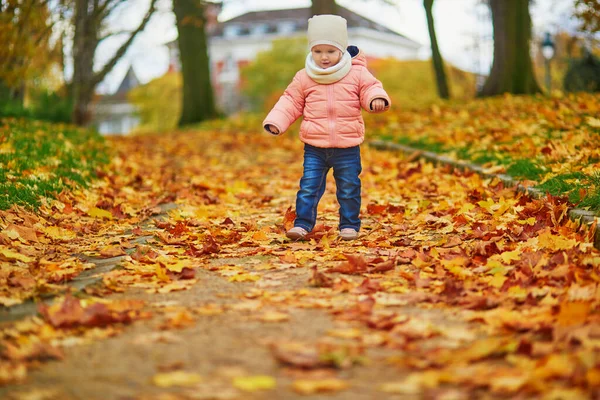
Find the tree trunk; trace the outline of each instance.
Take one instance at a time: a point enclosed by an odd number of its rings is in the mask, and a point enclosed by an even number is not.
[[[202,0],[173,0],[173,6],[179,36],[178,41],[183,82],[183,95],[182,112],[179,122],[179,127],[213,118],[217,116],[211,82],[206,34],[205,29],[206,20],[204,13],[204,5]]]
[[[334,0],[312,0],[311,11],[311,16],[316,15],[329,14],[338,15],[337,10],[337,6]]]
[[[435,73],[438,92],[439,97],[443,99],[450,99],[450,94],[447,79],[445,72],[444,62],[440,52],[437,40],[432,9],[434,0],[424,0],[424,5],[426,13],[429,33],[431,44],[433,66]]]
[[[530,55],[531,25],[529,10],[529,0],[489,0],[492,14],[494,34],[494,59],[490,74],[481,91],[480,96],[491,96],[505,93],[520,94],[532,94],[542,92],[535,78]]]
[[[93,96],[94,88],[93,81],[94,77],[93,64],[94,55],[99,42],[98,35],[98,21],[92,18],[93,12],[88,3],[88,0],[76,0],[75,4],[74,25],[75,29],[74,36],[73,51],[74,69],[72,81],[72,97],[74,101],[72,119],[74,124],[81,126],[87,126],[91,120],[91,113],[90,106]]]
[[[94,56],[99,43],[102,39],[99,35],[105,20],[122,0],[75,0],[74,26],[75,30],[73,45],[73,78],[70,85],[71,93],[74,102],[72,115],[73,123],[80,126],[87,126],[92,120],[91,106],[95,88],[113,68],[126,52],[137,34],[143,30],[154,12],[156,0],[151,0],[148,11],[138,27],[134,30],[109,61],[98,72],[94,72],[93,67]]]

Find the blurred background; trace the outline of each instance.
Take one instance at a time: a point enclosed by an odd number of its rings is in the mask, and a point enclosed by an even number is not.
[[[598,51],[600,4],[598,0],[322,0],[256,1],[226,0],[215,2],[192,0],[2,0],[0,4],[0,37],[5,45],[0,51],[0,116],[18,116],[95,127],[101,134],[159,133],[192,123],[244,113],[263,113],[273,106],[295,73],[303,67],[308,48],[305,37],[308,17],[318,13],[335,13],[348,19],[349,43],[358,46],[367,56],[370,70],[382,81],[395,106],[404,109],[429,107],[438,103],[467,101],[479,97],[500,95],[504,93],[549,95],[572,91],[597,91],[600,86]]]

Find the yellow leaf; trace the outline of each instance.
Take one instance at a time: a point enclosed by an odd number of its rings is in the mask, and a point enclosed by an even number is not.
[[[183,269],[184,268],[189,267],[190,263],[188,260],[175,260],[173,263],[173,259],[168,258],[164,257],[160,257],[157,261],[164,267],[168,270],[172,272],[181,273]]]
[[[464,203],[461,208],[458,212],[458,214],[463,214],[470,211],[474,209],[475,207],[476,206],[471,203]]]
[[[19,233],[15,230],[3,230],[2,233],[6,234],[11,240],[15,240],[19,238],[20,237]]]
[[[324,392],[330,392],[343,390],[349,387],[348,383],[342,380],[334,378],[330,378],[328,379],[313,380],[311,379],[299,379],[293,382],[292,389],[298,393],[305,395],[310,395],[315,393]]]
[[[228,278],[228,281],[233,282],[252,282],[256,281],[260,279],[259,275],[246,274],[242,273],[244,274],[240,274],[232,276]]]
[[[600,119],[592,117],[587,117],[586,122],[589,126],[596,128],[600,128]]]
[[[548,230],[547,230],[538,236],[538,248],[546,248],[553,251],[562,250],[567,250],[572,248],[577,245],[577,240],[573,239],[568,239],[561,236],[552,235],[552,233]]]
[[[261,231],[256,231],[252,236],[253,239],[256,240],[261,241],[268,240],[268,238],[265,232]]]
[[[536,218],[534,217],[530,217],[530,218],[523,220],[517,220],[518,223],[524,225],[526,224],[531,226],[535,225],[536,222]]]
[[[517,249],[518,250],[511,251],[507,251],[500,254],[501,257],[504,262],[504,263],[508,264],[512,261],[516,261],[520,259],[520,257],[521,251]]]
[[[346,339],[353,339],[358,338],[362,336],[362,331],[356,328],[348,328],[346,329],[331,329],[327,331],[327,335],[334,337]]]
[[[477,203],[480,207],[484,209],[491,214],[495,213],[494,212],[494,208],[498,208],[495,204],[493,199],[489,198],[491,199],[489,199],[485,201],[480,201]]]
[[[388,393],[392,393],[414,395],[420,394],[425,388],[434,388],[438,386],[440,382],[442,372],[434,371],[427,371],[421,372],[412,373],[405,379],[403,381],[386,383],[380,386],[378,390]]]
[[[105,210],[96,207],[92,207],[88,212],[88,215],[91,217],[98,218],[103,219],[101,218],[113,219],[113,217],[111,213]]]
[[[257,375],[255,376],[247,376],[235,377],[233,380],[233,386],[241,390],[248,392],[252,392],[262,390],[268,390],[273,389],[276,385],[276,381],[274,377],[263,375]]]
[[[289,320],[289,315],[287,314],[275,311],[268,311],[258,317],[260,321],[269,322],[280,322]]]
[[[15,252],[5,247],[1,247],[3,248],[0,248],[0,256],[8,260],[13,260],[25,262],[29,262],[34,261],[34,259],[25,255]]]
[[[507,278],[504,276],[500,274],[497,274],[493,276],[493,277],[489,282],[490,285],[494,287],[498,288],[502,287]]]
[[[76,236],[75,232],[70,231],[56,226],[50,226],[42,228],[42,232],[48,237],[52,239],[59,240],[69,240],[75,238]]]
[[[175,371],[171,372],[158,374],[153,377],[153,381],[154,385],[161,387],[184,386],[191,386],[199,383],[202,381],[202,377],[196,373],[192,373],[183,371]]]

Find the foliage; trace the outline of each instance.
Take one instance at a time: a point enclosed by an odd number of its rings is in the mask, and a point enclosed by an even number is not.
[[[580,29],[591,33],[595,33],[600,31],[600,2],[597,0],[575,0],[575,11],[574,15],[579,18],[581,22]]]
[[[79,129],[63,124],[49,124],[44,122],[8,118],[0,120],[0,209],[7,209],[15,204],[36,208],[41,204],[43,198],[53,198],[66,189],[74,189],[80,186],[85,187],[96,175],[97,168],[107,162],[107,149],[102,137],[92,131]]]
[[[180,73],[170,72],[143,85],[133,88],[128,95],[128,100],[135,106],[140,117],[140,126],[136,129],[134,133],[140,133],[163,132],[169,130],[176,129],[181,111],[181,100],[182,96],[181,89],[182,82]]]
[[[293,39],[281,39],[273,41],[271,50],[259,53],[254,61],[241,69],[242,91],[246,98],[252,111],[266,110],[272,107],[292,80],[297,71],[303,68],[307,52],[307,43],[305,38],[297,38]]]
[[[54,63],[58,61],[59,47],[60,42],[51,44],[52,25],[47,1],[37,0],[7,0],[0,2],[0,48],[0,80],[10,89],[14,91],[23,91],[22,83],[41,77]]]
[[[0,104],[0,117],[17,117],[34,119],[43,121],[68,123],[71,119],[72,101],[69,97],[62,95],[57,92],[50,92],[46,90],[42,90],[35,94],[30,101],[30,105],[26,107],[19,101],[9,100]]]
[[[600,191],[600,185],[588,185],[588,190],[584,192],[580,190],[591,178],[597,169],[600,158],[600,121],[597,117],[600,112],[600,95],[579,93],[549,98],[542,96],[508,96],[462,103],[442,103],[419,111],[394,108],[388,113],[370,121],[371,129],[384,139],[448,155],[454,158],[479,163],[491,171],[508,173],[518,179],[528,180],[541,185],[542,189],[553,187],[552,194],[565,195],[600,212],[600,201],[594,201]],[[557,185],[555,180],[573,173],[582,174],[579,185],[568,179],[569,185]]]
[[[442,101],[437,94],[437,88],[431,61],[401,61],[392,59],[369,60],[369,68],[382,83],[385,89],[390,96],[394,108],[422,108]],[[475,76],[449,65],[446,70],[453,99],[460,100],[472,99],[475,95]]]
[[[587,53],[580,59],[574,60],[564,76],[564,90],[571,92],[583,91],[588,92],[600,92],[600,59],[591,53]]]
[[[306,52],[306,41],[302,39],[286,39],[275,41],[270,51],[259,53],[255,61],[242,69],[243,92],[249,101],[251,110],[256,111],[268,110],[274,105],[297,71],[303,68]],[[420,107],[430,105],[440,101],[437,92],[436,85],[430,61],[401,61],[393,59],[369,60],[368,67],[382,83],[390,96],[394,105],[400,107]],[[453,97],[460,100],[473,98],[475,94],[475,77],[471,74],[450,66],[446,68],[450,83],[450,87]]]

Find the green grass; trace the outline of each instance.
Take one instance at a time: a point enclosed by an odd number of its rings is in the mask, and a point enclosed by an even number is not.
[[[63,190],[68,190],[77,187],[86,187],[96,176],[97,169],[108,162],[108,149],[103,138],[95,132],[74,127],[70,125],[47,123],[23,119],[0,119],[0,209],[8,209],[14,204],[34,209],[40,206],[42,198],[53,198]]]
[[[507,167],[506,173],[511,176],[518,179],[525,179],[537,181],[544,174],[544,169],[534,162],[529,159],[520,159],[516,160]]]

